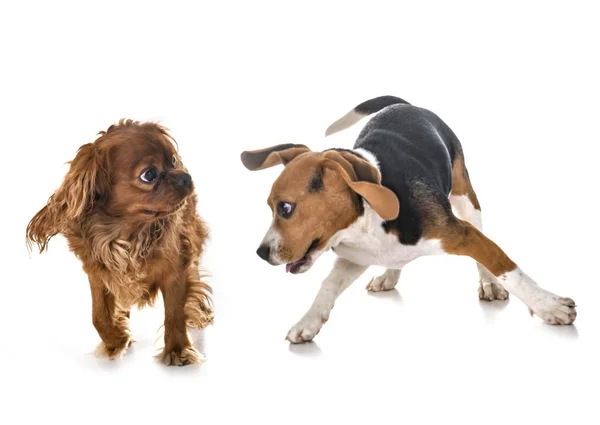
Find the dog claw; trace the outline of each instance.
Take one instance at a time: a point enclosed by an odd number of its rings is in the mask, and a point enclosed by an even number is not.
[[[509,294],[504,288],[501,284],[497,283],[480,280],[480,283],[478,291],[480,301],[481,300],[489,301],[498,300],[505,300],[509,298]]]
[[[559,297],[546,291],[541,293],[529,309],[530,315],[534,314],[542,319],[546,323],[552,325],[568,325],[572,324],[577,316],[577,313],[575,309],[575,303],[571,298]]]

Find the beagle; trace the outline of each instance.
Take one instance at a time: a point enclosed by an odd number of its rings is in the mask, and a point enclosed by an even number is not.
[[[337,297],[371,265],[383,266],[387,271],[370,281],[366,289],[373,292],[391,290],[397,284],[403,267],[420,256],[440,254],[467,255],[477,261],[480,277],[479,298],[483,300],[505,300],[510,292],[526,304],[531,314],[535,314],[549,324],[569,325],[577,318],[573,299],[558,296],[540,287],[505,254],[501,248],[483,234],[480,205],[469,178],[461,145],[452,130],[434,113],[392,96],[383,96],[363,102],[329,127],[326,136],[340,131],[374,113],[362,130],[352,150],[336,149],[314,152],[304,145],[286,144],[241,153],[241,161],[248,170],[260,170],[280,164],[286,166],[273,185],[267,202],[273,211],[273,221],[257,251],[258,256],[272,265],[286,264],[286,272],[302,273],[307,271],[323,252],[332,249],[338,257],[332,271],[324,281],[310,309],[289,331],[287,338],[292,343],[311,341],[328,319]]]

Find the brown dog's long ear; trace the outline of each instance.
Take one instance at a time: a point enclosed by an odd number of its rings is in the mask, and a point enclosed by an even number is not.
[[[76,156],[70,164],[70,168],[61,186],[55,193],[53,197],[56,204],[60,205],[63,212],[68,220],[77,220],[91,210],[95,200],[101,198],[108,189],[108,167],[106,155],[101,155],[97,148],[93,143],[89,143],[80,147]]]
[[[49,199],[47,205],[34,216],[27,226],[26,236],[29,244],[33,243],[37,244],[41,252],[46,249],[49,241],[53,236],[66,230],[69,222],[78,221],[90,211],[95,201],[106,195],[109,189],[109,181],[106,158],[100,154],[94,144],[90,143],[80,147],[76,156],[70,164],[70,168],[65,177],[62,184]]]
[[[387,221],[398,218],[400,205],[397,196],[389,189],[380,184],[380,175],[377,169],[367,162],[359,158],[355,158],[365,164],[360,163],[357,168],[349,161],[339,155],[331,154],[328,151],[323,166],[337,172],[344,180],[352,190],[362,196],[381,217]],[[355,174],[358,179],[351,177],[350,174]],[[347,172],[349,166],[351,173]],[[373,170],[367,168],[372,166]],[[360,177],[367,177],[364,180]],[[352,154],[347,155],[354,156]]]
[[[253,171],[256,170],[260,170],[281,164],[286,165],[300,154],[311,151],[310,149],[304,145],[298,144],[283,144],[259,150],[242,152],[241,157],[241,161],[246,168]]]

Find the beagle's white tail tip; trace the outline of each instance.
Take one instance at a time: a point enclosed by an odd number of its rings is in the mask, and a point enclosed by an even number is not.
[[[409,104],[408,102],[400,98],[393,96],[380,96],[366,101],[358,105],[352,110],[329,126],[326,130],[325,135],[326,137],[330,135],[346,129],[355,124],[365,117],[378,112],[387,107],[398,104]]]
[[[351,110],[345,115],[337,120],[328,127],[325,132],[326,137],[330,135],[344,130],[350,127],[358,122],[362,119],[369,115],[367,114],[363,114],[354,110]]]

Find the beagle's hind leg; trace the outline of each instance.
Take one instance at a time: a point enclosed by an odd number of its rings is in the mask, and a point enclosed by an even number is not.
[[[452,189],[449,199],[452,207],[459,218],[468,222],[480,231],[482,231],[482,217],[480,204],[472,186],[469,176],[462,157],[455,158],[452,170]],[[480,276],[479,295],[480,300],[486,300],[491,301],[496,299],[501,300],[507,299],[509,294],[499,281],[483,266],[477,262],[478,271]]]
[[[472,225],[451,215],[445,223],[434,223],[426,232],[426,238],[440,240],[442,249],[449,254],[469,256],[486,268],[504,287],[509,292],[524,302],[529,309],[530,313],[534,313],[547,323],[556,325],[571,324],[576,318],[575,302],[571,299],[559,296],[540,287],[527,275],[492,241]]]

